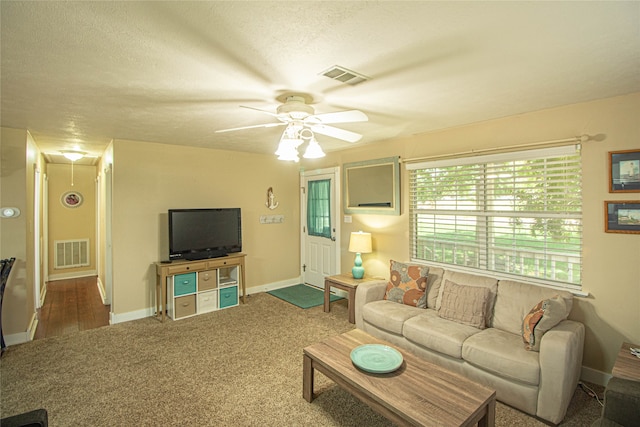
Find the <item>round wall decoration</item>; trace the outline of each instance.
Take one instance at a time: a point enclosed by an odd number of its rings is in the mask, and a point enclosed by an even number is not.
[[[79,206],[83,203],[83,198],[82,194],[76,191],[70,191],[63,194],[61,198],[61,201],[64,206],[70,208],[75,208]]]

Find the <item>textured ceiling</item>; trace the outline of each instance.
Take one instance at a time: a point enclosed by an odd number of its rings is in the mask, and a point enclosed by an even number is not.
[[[275,117],[239,105],[275,111],[279,94],[294,91],[312,95],[317,114],[358,108],[369,116],[369,122],[335,125],[364,135],[362,144],[568,104],[640,91],[640,2],[448,2],[328,2],[302,1],[274,2],[216,1],[184,2],[34,2],[1,1],[1,126],[29,129],[42,151],[53,152],[78,146],[85,151],[100,153],[113,138],[265,153],[274,153],[283,128],[261,128],[214,134],[214,130],[275,122]],[[337,64],[372,78],[356,86],[346,85],[319,74]],[[317,136],[325,151],[345,149],[354,145],[325,136]]]

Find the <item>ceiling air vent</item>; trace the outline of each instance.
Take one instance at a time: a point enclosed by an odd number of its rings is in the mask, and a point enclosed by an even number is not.
[[[320,74],[335,80],[351,85],[355,85],[367,80],[369,80],[369,78],[363,75],[347,69],[343,67],[336,65],[324,71]]]

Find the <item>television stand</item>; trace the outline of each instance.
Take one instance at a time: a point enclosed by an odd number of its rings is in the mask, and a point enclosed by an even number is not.
[[[166,317],[168,288],[171,294],[171,300],[169,304],[170,314],[173,319],[181,318],[231,306],[227,299],[224,303],[221,298],[233,298],[234,286],[236,291],[240,291],[242,304],[246,303],[245,264],[246,253],[233,253],[225,256],[215,258],[198,260],[184,260],[174,261],[170,263],[156,262],[156,315],[163,323]],[[189,300],[193,300],[193,312],[179,313],[177,301],[184,297]],[[194,278],[194,283],[184,285],[192,289],[175,291],[174,280],[176,276],[188,279]],[[206,299],[215,292],[219,300],[214,309],[210,306]],[[236,271],[236,280],[227,280],[226,273]],[[214,287],[210,285],[209,277],[214,274],[216,278]],[[236,292],[235,305],[237,305],[238,292]]]

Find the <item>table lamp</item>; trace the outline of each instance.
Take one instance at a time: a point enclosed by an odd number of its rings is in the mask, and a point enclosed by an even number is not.
[[[358,231],[360,232],[352,232],[350,238],[349,251],[357,253],[352,271],[353,278],[358,279],[362,279],[364,275],[364,269],[362,266],[362,262],[361,253],[368,253],[372,252],[371,234],[366,232]]]

